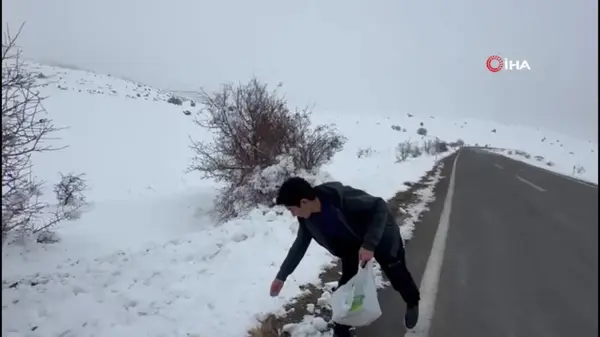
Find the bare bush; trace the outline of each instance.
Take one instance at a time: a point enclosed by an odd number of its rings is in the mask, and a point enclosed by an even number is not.
[[[449,142],[447,145],[451,147],[461,147],[465,145],[464,141],[461,139],[457,139],[457,140],[453,142]]]
[[[440,142],[437,138],[435,139],[429,139],[424,141],[422,147],[423,152],[430,155],[435,155],[440,152],[439,150],[441,146],[440,147]],[[447,152],[447,147],[446,150]]]
[[[428,139],[424,141],[419,145],[418,143],[414,143],[409,140],[399,143],[396,147],[396,163],[404,161],[410,157],[415,158],[421,156],[422,154],[435,155],[449,151],[449,145],[448,143],[437,138],[432,139]]]
[[[412,150],[410,154],[412,158],[416,158],[422,155],[422,149],[416,146],[415,146],[411,148],[413,149]]]
[[[286,100],[279,96],[276,90],[269,91],[266,85],[254,78],[246,84],[226,84],[218,91],[211,93],[201,92],[199,101],[203,107],[195,119],[196,124],[213,132],[214,138],[210,141],[192,141],[192,146],[195,156],[188,170],[200,172],[203,178],[209,178],[226,184],[215,202],[222,221],[237,216],[245,209],[258,204],[269,204],[273,200],[275,191],[267,191],[255,188],[247,188],[262,170],[274,166],[287,154],[292,166],[288,171],[302,170],[312,172],[331,159],[334,154],[342,149],[346,139],[337,132],[333,125],[319,125],[311,127],[309,110],[292,111],[288,109]],[[287,176],[294,173],[286,171]]]
[[[422,148],[424,152],[430,155],[434,155],[437,153],[436,150],[436,145],[437,139],[428,139],[423,142],[423,144]]]
[[[578,174],[586,173],[585,172],[585,168],[583,166],[579,165],[574,165],[573,168],[573,175]]]
[[[42,195],[42,183],[34,178],[32,172],[32,154],[51,151],[59,149],[46,144],[50,134],[59,130],[48,117],[42,105],[43,98],[39,94],[36,84],[36,75],[26,71],[20,57],[21,50],[15,44],[21,30],[13,37],[7,32],[2,43],[2,229],[3,241],[9,232],[16,230],[35,233],[49,228],[62,220],[72,219],[81,205],[76,203],[85,201],[80,194],[85,188],[85,183],[81,177],[72,175],[64,176],[55,189],[58,199],[55,211],[49,217],[46,212],[50,205],[39,200]]]
[[[176,105],[181,105],[183,104],[183,100],[179,97],[175,96],[171,96],[167,101],[169,103]]]
[[[438,139],[436,143],[436,153],[444,153],[448,151],[449,151],[448,144],[446,141],[442,141]]]
[[[422,136],[426,136],[427,134],[427,130],[425,128],[421,127],[417,129],[417,134],[421,135]]]
[[[409,157],[411,151],[412,145],[412,143],[408,140],[405,141],[397,144],[395,151],[396,157],[396,163],[404,161]]]
[[[431,155],[435,155],[446,152],[449,150],[447,142],[443,141],[438,138],[433,138],[435,139],[429,139],[424,141],[422,147],[421,145],[421,150],[425,153]]]
[[[391,128],[396,131],[402,131],[402,127],[398,125],[392,125]]]
[[[531,157],[531,154],[528,153],[524,151],[520,150],[514,150],[514,153],[517,155],[522,156],[528,159],[532,158]]]
[[[433,150],[434,153],[433,154],[435,155],[446,152],[449,150],[447,142],[437,139],[433,142],[434,147]]]
[[[357,151],[357,156],[358,158],[369,157],[373,155],[375,151],[371,148],[370,147],[368,148],[362,148]]]
[[[399,143],[396,147],[395,151],[396,159],[396,163],[404,161],[409,157],[415,158],[422,155],[422,151],[418,145],[414,144],[409,140]]]
[[[56,203],[57,210],[55,218],[59,218],[59,216],[67,220],[73,220],[78,219],[81,215],[80,210],[86,203],[86,198],[83,192],[88,188],[83,174],[78,174],[70,173],[64,176],[61,172],[61,179],[54,187],[54,191],[56,195],[57,205]]]

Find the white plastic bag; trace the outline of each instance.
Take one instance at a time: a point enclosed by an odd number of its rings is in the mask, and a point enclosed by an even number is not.
[[[382,312],[377,297],[377,291],[375,283],[375,275],[373,269],[373,261],[371,260],[363,267],[359,266],[359,270],[357,274],[345,284],[341,286],[332,293],[330,302],[332,309],[332,317],[333,321],[339,324],[347,325],[356,327],[368,325],[380,317]]]

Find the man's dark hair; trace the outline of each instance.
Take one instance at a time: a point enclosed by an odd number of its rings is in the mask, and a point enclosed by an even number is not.
[[[286,206],[300,206],[300,201],[303,199],[313,200],[316,199],[316,193],[314,189],[309,182],[304,179],[300,177],[292,177],[288,179],[280,186],[277,198],[276,199],[276,204]]]

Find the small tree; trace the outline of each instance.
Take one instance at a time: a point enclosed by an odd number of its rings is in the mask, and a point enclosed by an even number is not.
[[[78,210],[84,205],[83,191],[86,187],[81,175],[71,175],[63,176],[60,183],[54,188],[58,199],[55,210],[49,217],[45,212],[50,205],[39,200],[42,193],[42,183],[33,178],[31,156],[36,153],[59,150],[46,144],[49,135],[58,130],[47,116],[42,104],[43,99],[37,90],[36,81],[37,76],[26,71],[20,58],[21,50],[15,45],[21,29],[17,33],[13,38],[7,31],[2,44],[2,230],[3,240],[10,231],[19,230],[35,233],[44,230],[65,219],[72,219],[78,215]]]
[[[448,145],[445,141],[441,141],[441,140],[437,138],[434,138],[423,141],[422,151],[430,155],[436,155],[440,153],[443,153],[448,151]]]
[[[395,151],[396,159],[396,163],[402,162],[406,160],[414,151],[415,146],[409,141],[411,140],[404,140],[406,141],[397,144]]]
[[[286,100],[278,95],[277,90],[269,91],[266,85],[254,78],[246,84],[226,84],[218,91],[211,93],[201,92],[199,101],[203,107],[194,119],[196,124],[213,132],[214,138],[211,142],[196,141],[192,140],[193,161],[188,170],[200,172],[203,178],[210,178],[226,184],[217,199],[216,208],[222,220],[237,216],[245,209],[253,205],[271,202],[274,196],[274,190],[267,191],[256,188],[248,188],[260,171],[276,165],[285,155],[294,167],[286,171],[288,176],[299,170],[312,172],[331,159],[334,154],[342,149],[346,139],[331,125],[319,125],[311,128],[310,110],[292,111],[288,109]],[[245,205],[240,208],[235,205]]]

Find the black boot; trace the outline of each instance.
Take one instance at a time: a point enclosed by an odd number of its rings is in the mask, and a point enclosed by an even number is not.
[[[407,307],[407,309],[405,315],[405,325],[407,329],[411,329],[415,327],[418,321],[419,316],[419,312],[418,305],[413,305],[415,306]]]
[[[353,335],[351,331],[351,327],[345,325],[335,324],[333,328],[333,337],[352,337]]]

